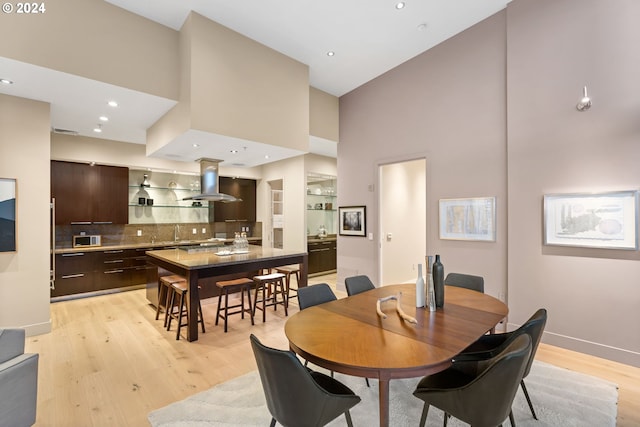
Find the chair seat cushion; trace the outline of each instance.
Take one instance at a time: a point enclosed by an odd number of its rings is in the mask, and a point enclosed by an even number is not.
[[[268,281],[272,280],[281,279],[285,277],[285,275],[281,273],[273,273],[269,274],[257,276],[254,276],[253,280],[260,281]]]
[[[356,395],[349,387],[329,376],[319,372],[309,370],[311,375],[318,385],[330,393],[340,395]]]

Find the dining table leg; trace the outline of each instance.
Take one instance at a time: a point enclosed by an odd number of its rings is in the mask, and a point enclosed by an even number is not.
[[[380,427],[389,427],[389,379],[384,379],[380,378],[379,381],[379,409]]]

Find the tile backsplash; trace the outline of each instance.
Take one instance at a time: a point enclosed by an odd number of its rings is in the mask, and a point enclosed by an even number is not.
[[[242,228],[249,228],[248,237],[262,237],[262,222],[248,223],[234,222],[232,223],[190,223],[168,224],[137,224],[115,225],[111,224],[105,225],[70,225],[56,226],[56,248],[72,248],[72,236],[82,234],[102,236],[102,246],[151,243],[162,242],[171,242],[185,240],[205,240],[211,238],[233,238],[235,231],[240,232]]]

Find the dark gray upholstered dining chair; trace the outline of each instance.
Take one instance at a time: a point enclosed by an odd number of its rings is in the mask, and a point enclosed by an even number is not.
[[[371,281],[368,276],[364,275],[358,275],[354,276],[345,278],[345,283],[346,289],[348,296],[355,295],[359,293],[367,291],[375,288],[375,285]]]
[[[352,422],[349,410],[361,401],[360,397],[342,383],[324,374],[309,370],[303,366],[293,352],[271,348],[264,345],[251,333],[250,338],[266,400],[267,406],[272,416],[270,427],[274,427],[277,422],[284,426],[304,427],[309,426],[324,426],[342,414],[346,416],[347,426],[352,427]]]
[[[526,334],[522,334],[515,339],[495,357],[484,361],[468,362],[455,362],[445,370],[423,378],[419,383],[413,395],[425,402],[419,426],[424,427],[430,406],[434,406],[444,411],[444,425],[446,426],[448,417],[452,416],[475,427],[489,427],[502,426],[503,421],[508,417],[513,427],[515,426],[511,408],[520,381],[524,373],[531,351],[531,338]]]
[[[454,286],[469,289],[483,293],[484,293],[484,281],[483,277],[465,274],[457,273],[449,273],[446,277],[444,281],[444,285]]]
[[[300,310],[327,302],[338,300],[335,294],[328,284],[324,283],[319,284],[309,285],[305,287],[300,287],[298,290],[298,302]],[[308,361],[305,361],[305,368],[308,364]],[[335,374],[331,370],[331,377]]]
[[[355,295],[375,288],[375,286],[367,275],[358,275],[345,278],[345,283],[346,289],[348,296]],[[370,385],[368,378],[365,378],[366,384],[368,388]]]
[[[547,321],[547,313],[546,309],[540,308],[522,325],[517,329],[513,331],[505,333],[485,335],[472,344],[455,357],[453,361],[474,361],[485,360],[495,356],[519,336],[526,334],[531,338],[532,344],[532,350],[523,375],[520,384],[525,396],[534,419],[538,419],[526,388],[524,380],[529,373],[540,341]]]
[[[328,284],[324,283],[309,285],[305,287],[300,287],[298,290],[298,301],[300,310],[327,302],[336,300],[337,297]]]

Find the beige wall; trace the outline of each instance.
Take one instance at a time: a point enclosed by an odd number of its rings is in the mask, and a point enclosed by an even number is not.
[[[29,336],[51,331],[51,324],[49,306],[49,256],[50,216],[49,104],[18,98],[0,94],[0,178],[15,178],[17,182],[16,200],[17,204],[17,253],[0,253],[0,328],[13,327],[25,328]]]
[[[178,87],[175,83],[178,79],[178,32],[100,0],[64,0],[45,4],[47,11],[40,15],[0,14],[0,56],[139,91],[171,99],[178,99]]]
[[[640,15],[640,3],[630,0],[514,0],[501,12],[367,84],[340,99],[339,205],[366,203],[372,227],[377,227],[376,191],[367,192],[376,165],[385,159],[425,152],[429,162],[427,181],[427,251],[441,253],[445,271],[475,272],[485,277],[487,293],[496,296],[506,292],[510,309],[509,328],[522,324],[538,307],[548,308],[549,317],[543,341],[640,367],[640,321],[639,252],[555,247],[542,245],[542,198],[544,194],[638,189],[640,149],[640,96],[640,59],[629,51],[629,41],[640,39],[640,30],[633,18]],[[497,196],[497,243],[441,241],[437,234],[437,201],[443,197]],[[339,239],[338,269],[356,266],[373,275],[378,257],[373,242]],[[578,113],[575,108],[586,83],[595,105],[586,113]]]
[[[500,13],[340,98],[340,143],[338,147],[338,202],[340,206],[367,205],[367,229],[374,233],[374,240],[338,237],[338,277],[343,277],[343,269],[351,269],[370,276],[378,284],[378,255],[379,227],[377,169],[379,165],[417,158],[427,158],[426,217],[426,249],[412,258],[419,259],[428,254],[440,253],[445,270],[485,276],[487,293],[497,296],[506,291],[506,226],[506,114],[505,97],[506,61],[504,47],[506,26],[505,13]],[[498,240],[492,243],[440,240],[438,234],[438,199],[458,197],[497,196]],[[406,277],[414,276],[411,265],[406,263]]]
[[[51,159],[78,162],[89,162],[94,161],[101,164],[130,167],[136,169],[153,168],[167,170],[174,170],[185,173],[200,173],[200,168],[196,162],[187,162],[175,161],[151,157],[146,157],[145,145],[81,136],[74,136],[51,133]]]
[[[309,87],[309,131],[310,135],[329,140],[339,142],[339,98],[327,93],[313,87]]]
[[[640,2],[628,0],[602,1],[597,0],[531,1],[515,0],[508,9],[508,77],[507,81],[509,174],[509,298],[512,323],[521,323],[540,306],[549,309],[546,342],[640,366],[640,282],[640,252],[633,251],[563,248],[542,245],[542,202],[544,194],[638,189],[640,181],[640,79],[640,57],[629,50],[630,40],[640,40],[640,31],[635,18],[640,16]],[[589,111],[581,113],[575,109],[585,84],[594,103]]]
[[[263,222],[263,236],[267,240],[270,235],[270,192],[269,181],[282,180],[284,201],[283,206],[284,223],[283,232],[283,248],[287,250],[306,250],[305,215],[305,193],[306,183],[304,177],[305,166],[304,161],[304,156],[299,156],[292,158],[267,164],[262,166],[262,180],[258,183],[257,194],[257,212],[258,220]],[[265,240],[262,245],[271,246],[272,242]]]
[[[194,130],[294,149],[306,152],[309,147],[309,99],[308,66],[303,64],[196,13],[192,12],[187,18],[180,32],[179,40],[181,80],[180,85],[180,103],[148,130],[147,154],[152,154],[188,130]]]

